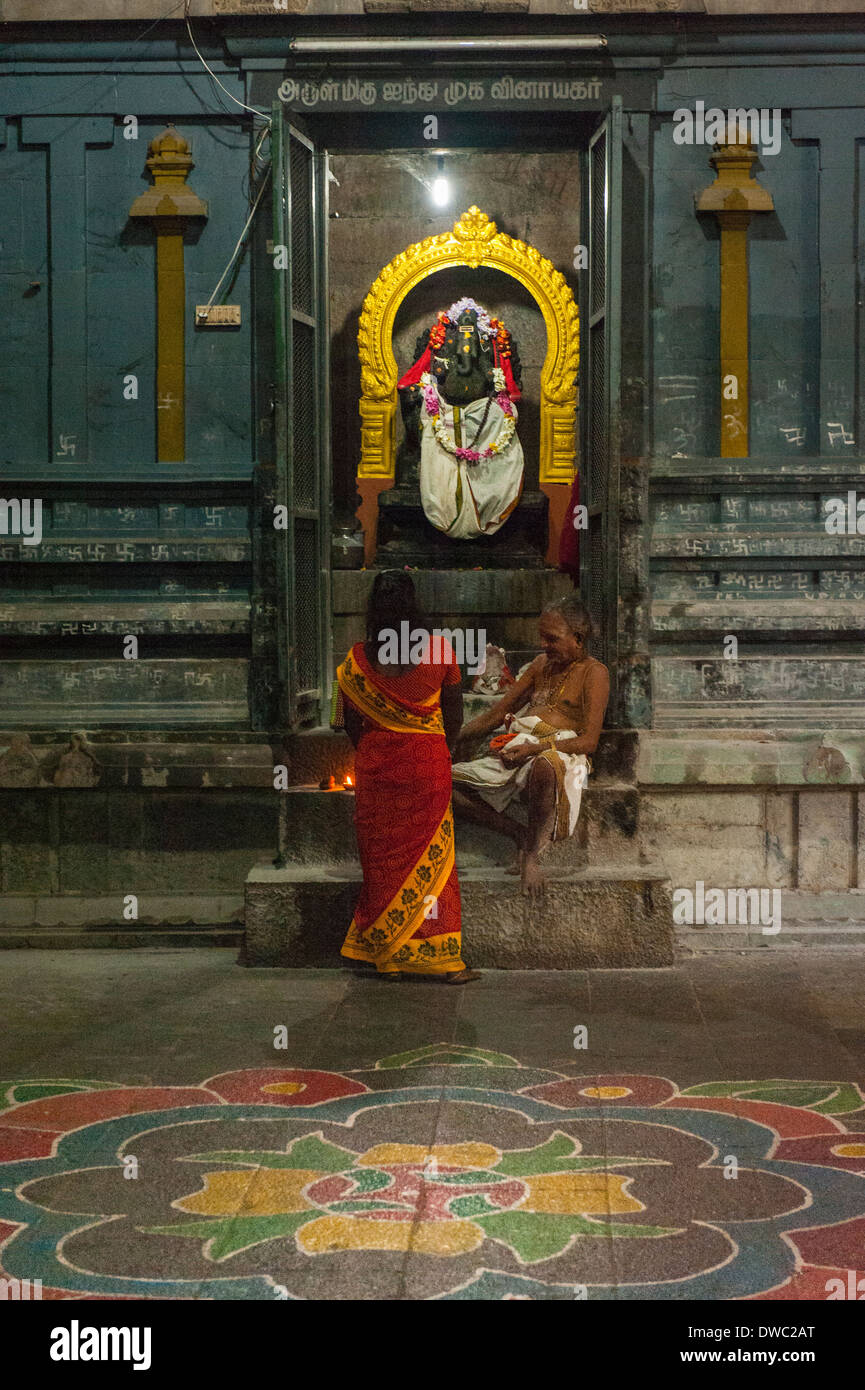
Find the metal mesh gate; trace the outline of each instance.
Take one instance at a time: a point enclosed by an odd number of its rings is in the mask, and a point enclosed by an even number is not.
[[[621,289],[621,99],[615,98],[611,110],[590,140],[587,164],[587,193],[590,236],[588,271],[584,288],[588,305],[586,343],[588,392],[585,404],[584,449],[586,480],[585,499],[590,516],[581,577],[581,587],[595,627],[594,653],[610,667],[612,680],[615,684],[618,610],[619,377]]]
[[[326,226],[326,156],[317,153],[310,139],[288,122],[278,102],[273,111],[274,242],[289,253],[274,265],[276,303],[277,497],[287,510],[288,525],[277,533],[280,550],[280,641],[281,719],[287,729],[319,723],[324,716],[329,668],[329,562],[326,530],[329,500],[329,439],[327,398],[326,305],[326,260],[323,243]]]
[[[312,178],[313,151],[297,139],[292,139],[289,148],[290,179],[291,185],[291,239],[292,307],[312,316],[315,306],[315,279],[313,233],[314,200]]]
[[[297,508],[314,510],[317,505],[318,472],[316,454],[316,395],[315,330],[307,324],[295,320],[292,329],[293,467],[294,504]]]

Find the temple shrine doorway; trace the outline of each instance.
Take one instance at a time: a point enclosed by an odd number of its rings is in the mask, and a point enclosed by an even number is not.
[[[588,527],[580,532],[579,586],[599,633],[593,652],[615,670],[618,573],[620,312],[621,304],[621,101],[616,97],[605,112],[452,115],[440,141],[425,143],[421,121],[382,113],[301,115],[274,107],[274,222],[277,383],[277,495],[289,522],[279,538],[280,648],[283,727],[296,729],[326,722],[334,662],[357,637],[372,565],[410,563],[442,617],[456,624],[500,618],[493,639],[518,655],[530,644],[529,625],[543,599],[573,582],[557,568],[557,542],[571,496],[571,476],[545,482],[541,456],[539,387],[548,334],[538,305],[518,282],[489,269],[447,269],[423,279],[402,302],[394,324],[393,348],[400,372],[411,366],[416,336],[451,301],[468,294],[514,325],[525,367],[519,427],[527,463],[524,497],[502,529],[498,548],[471,541],[448,542],[466,550],[443,564],[435,548],[400,551],[382,518],[401,485],[397,469],[388,477],[360,477],[362,383],[357,331],[365,299],[380,270],[407,247],[446,231],[470,205],[481,207],[501,231],[529,243],[567,279],[580,310],[574,460]],[[443,177],[451,188],[446,206],[433,204],[432,186]],[[403,429],[397,418],[395,444],[398,459]],[[491,583],[500,599],[490,610]]]

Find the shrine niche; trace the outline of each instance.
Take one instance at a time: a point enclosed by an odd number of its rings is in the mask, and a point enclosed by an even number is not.
[[[497,231],[496,224],[474,205],[454,224],[453,231],[434,236],[407,248],[383,269],[365,299],[358,334],[362,395],[359,407],[362,421],[359,478],[394,478],[398,370],[393,351],[393,330],[397,311],[408,293],[425,278],[442,270],[459,267],[475,270],[482,267],[500,271],[518,281],[529,292],[542,312],[547,335],[547,350],[540,377],[540,483],[572,483],[575,469],[576,378],[579,359],[579,316],[572,292],[560,272],[537,249]]]

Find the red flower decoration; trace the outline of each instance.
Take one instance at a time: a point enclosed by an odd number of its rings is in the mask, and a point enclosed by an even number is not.
[[[589,1075],[550,1082],[526,1089],[524,1093],[535,1098],[566,1109],[579,1106],[595,1107],[602,1106],[634,1106],[643,1107],[660,1105],[676,1094],[676,1087],[664,1077],[615,1073],[617,1074]]]
[[[280,1068],[258,1068],[228,1072],[212,1078],[205,1083],[208,1089],[227,1101],[234,1103],[295,1106],[308,1106],[339,1097],[361,1094],[368,1090],[367,1086],[336,1073],[323,1071]]]

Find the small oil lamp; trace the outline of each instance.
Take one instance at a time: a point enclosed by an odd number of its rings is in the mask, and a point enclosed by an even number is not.
[[[343,783],[342,789],[346,791],[354,791],[354,782],[352,776],[346,772]]]

